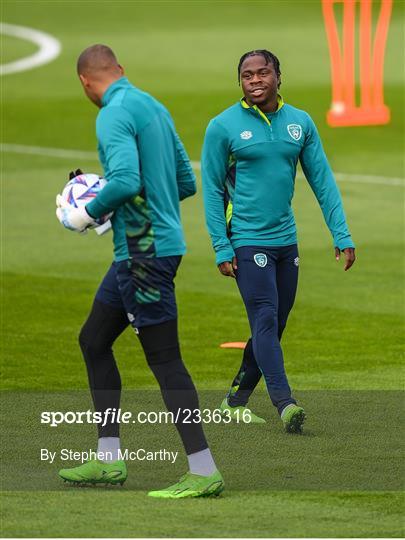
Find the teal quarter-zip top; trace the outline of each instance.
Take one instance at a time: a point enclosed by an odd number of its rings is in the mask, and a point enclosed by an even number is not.
[[[295,221],[291,205],[294,192],[296,172],[298,160],[323,212],[325,221],[331,233],[335,246],[341,249],[354,246],[347,226],[340,193],[323,149],[315,124],[307,113],[283,102],[279,95],[277,111],[265,114],[256,106],[250,107],[244,99],[227,109],[212,120],[207,127],[202,154],[202,175],[205,209],[207,225],[216,255],[217,264],[232,260],[235,248],[246,246],[283,246],[295,244],[297,240]]]
[[[179,201],[196,193],[196,182],[187,154],[177,134],[171,117],[166,108],[150,95],[135,87],[124,76],[109,86],[102,99],[102,106],[96,121],[99,157],[104,169],[107,185],[86,208],[93,217],[97,218],[113,210],[114,255],[117,262],[134,257],[157,257],[181,255],[185,252],[185,245],[180,217]]]

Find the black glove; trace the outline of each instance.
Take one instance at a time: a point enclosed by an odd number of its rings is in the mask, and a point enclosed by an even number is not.
[[[69,176],[69,180],[71,180],[77,176],[80,175],[84,174],[82,170],[80,169],[75,170],[77,171],[70,171]]]

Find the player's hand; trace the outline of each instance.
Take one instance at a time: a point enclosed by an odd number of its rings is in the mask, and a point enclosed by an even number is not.
[[[232,262],[228,261],[222,263],[218,265],[218,268],[222,275],[230,277],[236,278],[235,271],[236,269],[237,271],[237,261],[236,257],[233,257]]]
[[[355,255],[355,249],[353,248],[344,248],[343,251],[345,258],[345,262],[344,271],[346,271],[350,269],[354,263],[356,258]],[[339,261],[341,252],[339,248],[335,247],[335,257],[337,261]]]
[[[81,233],[85,231],[89,225],[93,224],[95,220],[88,214],[84,206],[76,208],[69,204],[61,195],[57,195],[56,200],[57,209],[56,210],[56,215],[61,224],[67,229]]]
[[[70,171],[69,174],[69,180],[71,180],[77,176],[84,174],[82,170],[79,168],[74,171]]]

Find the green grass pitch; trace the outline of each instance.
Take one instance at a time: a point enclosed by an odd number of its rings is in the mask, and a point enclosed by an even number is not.
[[[65,489],[56,476],[60,464],[41,464],[36,450],[42,446],[87,448],[95,444],[94,430],[40,429],[36,406],[61,407],[72,390],[87,396],[85,371],[76,339],[97,287],[111,260],[111,237],[79,237],[62,229],[55,219],[54,199],[70,170],[79,166],[88,171],[100,172],[97,161],[11,153],[2,153],[2,424],[2,536],[103,537],[252,537],[403,536],[401,412],[403,329],[403,184],[396,180],[403,175],[403,16],[404,3],[395,1],[386,50],[385,100],[392,112],[392,123],[382,127],[329,129],[324,120],[330,101],[329,61],[320,1],[297,1],[81,2],[3,1],[2,21],[46,31],[62,42],[62,54],[49,65],[2,78],[2,143],[95,151],[95,108],[85,99],[75,73],[75,60],[83,48],[98,41],[109,44],[116,52],[131,81],[156,96],[169,108],[192,159],[199,160],[204,130],[210,118],[241,97],[235,76],[238,59],[247,49],[268,48],[281,58],[282,92],[284,100],[308,111],[317,123],[329,158],[338,177],[359,260],[348,274],[334,260],[331,241],[310,188],[301,176],[297,177],[294,205],[298,228],[301,265],[298,295],[283,341],[289,380],[308,411],[307,436],[285,436],[261,385],[251,404],[269,421],[264,428],[207,426],[208,436],[229,488],[215,500],[158,501],[146,498],[145,490],[184,472],[184,458],[174,467],[162,464],[155,470],[130,462],[128,483],[121,489]],[[177,279],[182,354],[202,395],[202,402],[216,407],[239,364],[240,352],[219,350],[220,342],[245,340],[249,334],[245,313],[234,282],[218,275],[204,223],[200,188],[197,196],[181,204],[188,248]],[[129,330],[117,341],[116,354],[126,392],[122,406],[143,406],[155,385],[134,335]],[[123,429],[124,445],[158,444],[163,437],[180,450],[174,432]],[[36,47],[14,38],[2,37],[2,64],[33,53]]]

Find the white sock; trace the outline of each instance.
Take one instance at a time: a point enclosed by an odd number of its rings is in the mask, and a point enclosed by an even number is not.
[[[119,451],[120,449],[120,437],[102,437],[98,439],[98,446],[97,453],[100,454],[99,457],[100,461],[107,463],[111,463],[119,459],[120,459]]]
[[[189,469],[191,473],[203,476],[209,476],[213,474],[217,469],[210,450],[209,448],[186,456],[188,460],[189,465]]]

